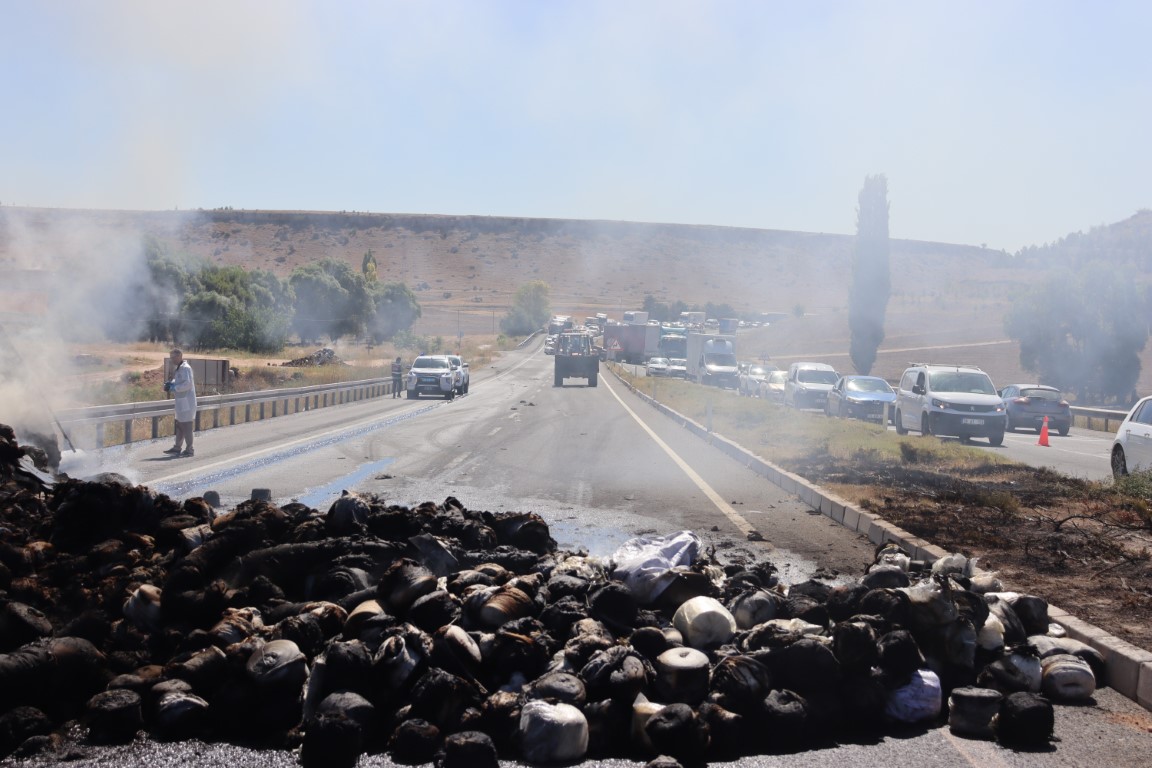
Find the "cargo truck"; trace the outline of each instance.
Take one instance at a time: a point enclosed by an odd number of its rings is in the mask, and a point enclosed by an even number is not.
[[[690,333],[687,338],[687,378],[697,383],[732,388],[738,387],[738,370],[735,346],[735,336],[716,334]]]
[[[660,327],[656,325],[628,324],[610,324],[604,328],[604,345],[607,360],[637,364],[643,364],[651,357],[660,355]]]

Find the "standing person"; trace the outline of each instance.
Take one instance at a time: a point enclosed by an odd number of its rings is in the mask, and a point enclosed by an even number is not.
[[[393,392],[393,398],[399,398],[402,385],[402,377],[403,369],[401,357],[397,356],[391,365],[391,373]]]
[[[195,415],[197,406],[193,372],[190,366],[183,358],[182,349],[173,349],[170,353],[170,359],[174,365],[175,371],[172,379],[165,383],[164,391],[174,393],[175,415],[175,445],[163,453],[188,457],[194,456],[193,440]],[[182,442],[185,447],[181,450]]]

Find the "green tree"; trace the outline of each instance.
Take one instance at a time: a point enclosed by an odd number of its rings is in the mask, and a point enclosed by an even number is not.
[[[369,333],[376,343],[393,338],[399,333],[409,331],[416,320],[421,317],[421,309],[413,292],[404,283],[390,283],[377,286],[373,292],[374,314],[370,324]]]
[[[885,313],[890,294],[889,239],[889,210],[886,175],[866,176],[858,198],[856,239],[849,296],[850,356],[858,373],[869,374],[874,364],[878,349],[885,337]]]
[[[345,263],[328,258],[320,262],[297,267],[288,280],[296,300],[292,326],[303,341],[315,341],[325,335],[334,340],[345,335],[360,335],[366,330],[374,312],[373,300],[363,275],[356,272]]]
[[[1127,402],[1142,371],[1139,355],[1148,340],[1148,325],[1141,320],[1147,316],[1148,305],[1136,283],[1138,275],[1132,268],[1117,269],[1111,264],[1092,263],[1079,270],[1052,272],[1031,291],[1016,301],[1005,318],[1005,330],[1012,339],[1020,344],[1020,363],[1023,368],[1038,375],[1041,382],[1075,393],[1082,402]]]
[[[550,302],[550,286],[545,282],[537,280],[523,284],[517,289],[512,305],[507,314],[501,321],[500,325],[503,332],[510,335],[527,335],[544,326],[552,314]]]

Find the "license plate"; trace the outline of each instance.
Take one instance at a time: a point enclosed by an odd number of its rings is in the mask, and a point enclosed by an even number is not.
[[[984,419],[968,418],[963,418],[961,421],[962,424],[967,425],[984,425],[985,422]]]

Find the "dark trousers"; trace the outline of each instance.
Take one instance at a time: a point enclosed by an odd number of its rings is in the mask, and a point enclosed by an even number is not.
[[[400,393],[402,389],[402,381],[401,377],[395,376],[392,378],[393,394],[393,398],[398,398],[401,396]]]

